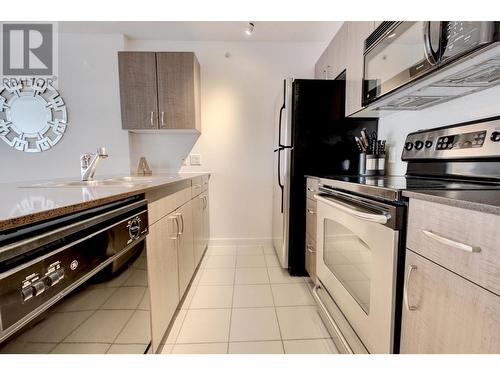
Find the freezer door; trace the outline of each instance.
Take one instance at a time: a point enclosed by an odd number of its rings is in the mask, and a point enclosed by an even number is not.
[[[288,242],[289,206],[291,151],[291,104],[293,79],[288,79],[284,81],[284,88],[275,105],[275,137],[273,185],[273,243],[275,251],[282,267],[288,268]]]

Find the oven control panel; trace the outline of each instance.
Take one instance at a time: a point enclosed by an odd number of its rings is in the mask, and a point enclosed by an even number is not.
[[[478,123],[460,125],[415,132],[408,135],[403,149],[402,156],[403,161],[413,160],[440,159],[469,159],[500,158],[500,119],[496,119]]]

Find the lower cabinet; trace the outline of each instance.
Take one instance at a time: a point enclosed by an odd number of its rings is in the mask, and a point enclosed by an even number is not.
[[[177,242],[175,238],[177,237],[177,216],[169,215],[162,218],[150,226],[146,242],[147,248],[148,271],[151,309],[152,345],[153,352],[157,351],[160,345],[162,339],[174,314],[180,299],[179,290]]]
[[[407,249],[406,260],[405,291],[404,296],[405,306],[403,307],[401,337],[401,353],[410,354],[420,353],[424,354],[439,353],[455,354],[460,353],[500,353],[500,297],[433,262]]]
[[[149,233],[146,240],[148,259],[148,275],[149,279],[152,323],[152,353],[158,352],[173,316],[190,282],[208,244],[209,236],[208,186],[203,187],[195,197],[191,193],[199,186],[181,185],[177,190],[172,188],[161,195],[158,191],[145,195],[149,202],[148,206],[150,221]],[[208,185],[208,176],[203,176],[203,180]]]

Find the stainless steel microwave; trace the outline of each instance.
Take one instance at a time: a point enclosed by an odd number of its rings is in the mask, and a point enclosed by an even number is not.
[[[405,21],[401,22],[385,21],[365,40],[364,62],[363,105],[365,106],[375,101],[386,94],[440,68],[453,61],[482,47],[499,41],[499,22],[489,21],[480,22],[468,21]]]

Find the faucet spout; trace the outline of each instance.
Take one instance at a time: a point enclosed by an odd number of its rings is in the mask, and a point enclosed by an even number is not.
[[[108,157],[107,151],[105,147],[98,148],[96,153],[92,154],[93,153],[86,153],[80,156],[81,178],[82,181],[86,181],[93,180],[94,175],[98,164],[100,160]]]

